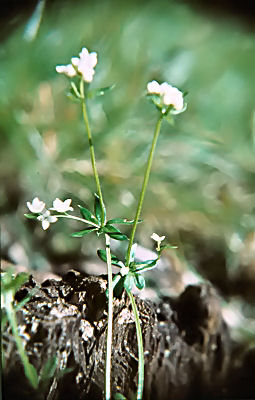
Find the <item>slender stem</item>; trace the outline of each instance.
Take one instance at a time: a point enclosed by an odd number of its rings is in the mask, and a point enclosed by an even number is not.
[[[80,84],[80,91],[82,102],[82,108],[83,116],[87,132],[90,151],[91,162],[96,184],[97,189],[100,201],[101,208],[102,210],[104,209],[104,205],[102,192],[98,173],[96,164],[94,147],[93,145],[91,131],[89,123],[88,118],[86,103],[84,89],[84,82],[82,78],[81,77]],[[102,214],[102,226],[104,223],[104,217]]]
[[[105,233],[106,253],[107,260],[108,282],[108,309],[107,332],[106,345],[105,378],[105,399],[110,400],[111,396],[111,362],[112,342],[113,320],[113,294],[112,271],[111,261],[110,242],[110,237]],[[80,85],[80,91],[82,102],[82,108],[83,116],[87,132],[90,150],[91,161],[97,189],[99,197],[102,212],[101,225],[103,226],[105,223],[105,216],[103,210],[105,209],[101,187],[98,173],[96,165],[95,153],[92,138],[87,112],[84,89],[84,82],[81,78]]]
[[[56,216],[58,218],[65,218],[77,220],[94,226],[98,228],[99,228],[99,224],[98,226],[97,224],[82,218],[70,215],[53,215],[51,216]]]
[[[137,307],[134,296],[131,292],[127,290],[127,293],[130,299],[132,305],[132,309],[135,317],[135,321],[137,337],[138,347],[138,381],[137,396],[137,400],[141,400],[142,399],[144,383],[144,356],[143,345],[142,332],[140,323],[139,319],[139,315]]]
[[[108,311],[107,332],[106,355],[105,378],[105,396],[106,400],[110,400],[111,396],[111,351],[112,345],[113,323],[113,293],[112,270],[111,262],[110,241],[110,237],[105,233],[106,251],[107,262],[108,278]]]
[[[158,137],[160,132],[161,124],[163,119],[163,115],[161,113],[160,116],[157,122],[151,147],[148,159],[141,192],[133,225],[130,237],[129,244],[127,252],[127,266],[129,265],[130,261],[130,256],[135,234],[139,218],[141,211],[144,198],[149,178],[153,159],[154,154]]]

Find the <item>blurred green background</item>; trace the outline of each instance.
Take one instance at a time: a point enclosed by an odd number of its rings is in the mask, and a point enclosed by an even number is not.
[[[133,217],[142,180],[145,163],[157,116],[156,109],[144,98],[146,86],[149,80],[166,81],[188,92],[186,113],[177,116],[175,127],[164,123],[158,146],[142,215],[145,222],[138,227],[137,240],[144,247],[153,248],[150,238],[152,232],[166,235],[168,240],[178,246],[177,257],[185,262],[185,268],[193,267],[215,284],[226,294],[240,294],[254,301],[255,265],[255,115],[254,103],[255,83],[255,48],[254,33],[244,21],[227,13],[223,16],[202,12],[188,4],[177,1],[118,2],[113,0],[88,2],[50,2],[41,12],[41,24],[35,13],[24,19],[2,39],[0,53],[0,117],[1,143],[0,172],[1,180],[0,205],[2,225],[2,257],[33,269],[63,273],[65,265],[77,267],[92,256],[97,245],[94,238],[72,239],[68,236],[78,225],[60,221],[44,233],[40,225],[24,218],[27,202],[38,196],[50,205],[56,197],[73,199],[73,205],[82,204],[92,207],[94,187],[89,159],[89,150],[79,105],[71,102],[65,95],[69,87],[68,79],[55,73],[55,65],[69,63],[71,57],[77,55],[83,46],[98,53],[98,63],[94,80],[90,87],[96,88],[115,84],[115,89],[104,96],[89,101],[89,111],[99,169],[109,217]],[[39,32],[32,32],[34,22]]]

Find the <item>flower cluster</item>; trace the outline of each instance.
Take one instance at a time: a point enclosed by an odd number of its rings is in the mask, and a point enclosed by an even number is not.
[[[148,94],[155,94],[160,96],[161,101],[165,106],[169,106],[171,105],[176,112],[179,113],[185,110],[183,97],[183,93],[179,90],[166,82],[160,84],[156,81],[155,80],[150,82],[147,85],[147,90]]]
[[[53,202],[53,207],[48,210],[46,207],[46,204],[37,197],[33,199],[32,204],[31,202],[27,202],[27,206],[30,211],[34,214],[40,214],[35,217],[35,218],[41,222],[43,230],[47,230],[49,227],[51,223],[55,223],[58,219],[56,215],[51,215],[50,210],[57,211],[55,212],[61,213],[65,213],[68,211],[73,211],[73,209],[70,205],[72,200],[70,199],[66,199],[65,201],[61,201],[58,197]]]
[[[79,57],[73,57],[71,60],[71,64],[65,65],[60,65],[56,66],[56,70],[58,73],[62,73],[71,78],[77,75],[77,74],[81,76],[85,82],[91,82],[95,73],[94,69],[97,63],[97,53],[93,52],[89,53],[85,46],[79,54]]]

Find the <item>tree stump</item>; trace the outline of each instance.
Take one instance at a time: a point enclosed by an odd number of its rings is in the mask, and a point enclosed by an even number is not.
[[[25,377],[22,364],[9,325],[4,329],[2,341],[5,363],[3,381],[4,399],[45,399],[50,400],[103,399],[106,332],[107,324],[107,276],[87,276],[71,269],[60,281],[49,279],[38,286],[32,277],[16,294],[16,301],[22,300],[31,289],[38,287],[32,297],[16,314],[20,334],[30,361],[40,374],[46,362],[55,356],[57,360],[57,367],[52,378],[41,386],[39,390],[34,391]],[[176,400],[219,396],[223,399],[222,392],[223,383],[229,365],[230,341],[226,326],[221,316],[220,305],[216,292],[208,283],[196,286],[190,286],[176,299],[165,298],[158,305],[136,298],[143,333],[145,362],[145,376],[144,399]],[[122,297],[114,300],[114,326],[112,356],[112,394],[119,392],[129,399],[135,398],[138,374],[138,350],[134,318],[128,296],[123,293]]]

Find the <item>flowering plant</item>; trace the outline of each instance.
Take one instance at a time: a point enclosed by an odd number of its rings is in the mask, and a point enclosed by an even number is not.
[[[108,280],[108,287],[107,291],[108,305],[107,339],[106,348],[105,385],[105,396],[107,400],[111,398],[111,352],[113,328],[113,295],[119,295],[125,290],[131,302],[135,320],[138,343],[138,380],[137,399],[142,399],[144,379],[144,360],[142,334],[137,306],[132,291],[134,287],[142,290],[146,284],[142,273],[155,267],[164,249],[174,247],[167,244],[161,244],[166,237],[153,233],[151,237],[156,243],[157,256],[153,259],[142,261],[137,261],[135,256],[137,244],[134,242],[136,229],[139,222],[144,198],[149,179],[154,154],[162,123],[164,119],[173,123],[173,115],[185,111],[186,107],[183,94],[181,91],[165,82],[161,84],[154,80],[147,84],[147,95],[155,105],[159,113],[145,170],[144,178],[135,216],[132,221],[125,218],[117,218],[108,220],[96,163],[95,153],[87,111],[87,99],[90,94],[87,84],[93,81],[97,60],[97,54],[89,51],[84,47],[77,57],[73,57],[70,64],[57,66],[56,71],[70,78],[78,77],[80,81],[78,88],[75,82],[71,81],[72,92],[81,104],[86,131],[90,148],[90,154],[96,189],[94,197],[94,207],[93,211],[79,205],[80,217],[69,213],[75,211],[71,205],[72,199],[62,200],[58,198],[54,199],[52,207],[46,209],[46,204],[37,197],[31,202],[27,202],[27,207],[31,213],[25,214],[27,218],[36,219],[42,223],[42,227],[45,231],[60,218],[74,219],[84,223],[86,227],[82,230],[72,233],[71,236],[81,238],[93,232],[98,235],[103,235],[105,240],[105,248],[97,251],[98,256],[107,264]],[[111,240],[128,241],[128,248],[123,261],[111,252]],[[120,230],[116,225],[132,225],[130,238]],[[96,93],[103,95],[109,87],[97,89]],[[119,272],[113,276],[112,271],[112,265],[119,267]]]

